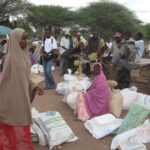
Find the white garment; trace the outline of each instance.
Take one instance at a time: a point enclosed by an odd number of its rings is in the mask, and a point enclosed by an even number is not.
[[[75,46],[75,41],[78,39],[75,37],[73,37],[73,49]]]
[[[138,52],[138,54],[142,59],[142,57],[144,50],[144,41],[142,40],[137,40],[139,41],[135,41],[135,46]]]
[[[53,49],[57,49],[57,43],[54,37],[49,37],[51,38],[46,38],[44,43],[42,43],[42,46],[44,46],[44,51],[48,53]]]
[[[61,45],[60,50],[60,55],[64,53],[66,50],[63,48],[61,47],[63,46],[67,49],[69,49],[70,45],[70,40],[68,38],[64,37],[61,38],[60,47]]]

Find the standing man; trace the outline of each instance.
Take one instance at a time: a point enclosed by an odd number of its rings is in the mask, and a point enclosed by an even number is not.
[[[46,89],[54,89],[56,85],[51,71],[52,66],[53,62],[54,53],[57,48],[57,43],[54,37],[51,36],[50,31],[51,30],[47,29],[45,31],[45,36],[43,42],[42,54],[44,74],[45,77]]]
[[[116,65],[117,67],[120,63],[120,61],[122,57],[124,54],[124,46],[122,46],[122,34],[120,32],[116,32],[114,36],[115,40],[113,41],[111,51],[113,55],[112,58],[112,66],[110,68],[110,73],[109,77],[110,81],[112,79],[116,81],[117,81],[117,78],[118,72],[116,68]]]
[[[105,43],[103,39],[99,37],[98,33],[97,32],[93,32],[92,35],[93,36],[89,38],[88,45],[88,54],[86,55],[90,55],[89,58],[90,63],[91,61],[90,66],[92,72],[93,65],[92,61],[94,61],[99,57],[97,56],[102,54],[101,53],[102,48],[106,47],[105,46]]]
[[[66,73],[67,72],[68,64],[68,56],[65,57],[61,55],[66,51],[69,50],[70,46],[70,39],[69,38],[70,34],[71,33],[67,32],[64,34],[66,35],[61,38],[60,47],[60,74],[62,75]]]
[[[144,50],[144,42],[142,38],[143,38],[143,37],[142,33],[138,32],[135,37],[135,47],[137,51],[136,60],[136,62],[140,62],[141,61]]]

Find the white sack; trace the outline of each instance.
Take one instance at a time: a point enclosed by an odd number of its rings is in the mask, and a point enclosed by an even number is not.
[[[38,139],[37,143],[38,141],[39,143],[39,145],[44,146],[48,145],[47,144],[47,141],[45,136],[41,129],[39,127],[34,121],[33,124],[31,126],[31,133],[37,135]]]
[[[147,106],[147,108],[150,108],[150,95],[142,94],[143,93],[138,93],[137,100],[136,100],[138,104],[145,106]]]
[[[73,109],[75,112],[77,99],[78,93],[79,92],[72,92],[72,93],[68,95],[67,100],[67,104],[71,107],[69,108]]]
[[[78,80],[76,79],[78,78],[73,75],[69,74],[65,74],[64,77],[64,81],[68,82],[74,80]]]
[[[86,121],[84,125],[87,130],[92,134],[94,138],[98,139],[103,138],[103,137],[108,135],[120,127],[122,122],[122,119],[118,119],[116,118],[111,114],[107,114],[102,116],[101,116],[93,118],[93,119]]]
[[[139,94],[135,91],[128,88],[126,88],[122,90],[121,89],[120,93],[123,97],[123,110],[128,110],[131,106],[136,100],[137,98],[137,94]]]
[[[58,112],[54,111],[47,111],[49,112],[41,113],[39,118],[36,118],[36,123],[40,125],[40,127],[45,134],[46,136],[49,147],[49,150],[50,150],[56,146],[57,146],[63,143],[77,140],[77,138],[74,134],[70,127],[67,124],[63,118]]]
[[[31,69],[31,73],[34,74],[43,73],[43,66],[38,64],[33,64],[35,65],[32,65]]]
[[[65,94],[69,88],[69,87],[68,83],[64,82],[61,82],[57,84],[56,92],[61,95],[65,95]]]
[[[30,128],[31,128],[31,135],[37,135],[38,139],[37,142],[39,142],[39,145],[43,146],[47,145],[47,141],[45,136],[41,129],[40,128],[34,121],[35,120],[40,117],[40,115],[37,110],[33,107],[31,110],[32,113],[33,123]]]
[[[141,126],[128,131],[118,135],[117,136],[113,138],[111,145],[111,149],[115,149],[120,148],[122,150],[146,150],[145,144],[144,146],[143,143],[147,143],[150,142],[150,124],[149,120],[146,120],[142,126],[141,124]]]

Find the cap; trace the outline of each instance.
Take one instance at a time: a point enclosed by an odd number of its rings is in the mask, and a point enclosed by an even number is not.
[[[123,35],[119,32],[116,32],[114,36],[115,37],[119,37]]]
[[[70,33],[69,32],[65,32],[65,35],[69,35],[70,37]]]

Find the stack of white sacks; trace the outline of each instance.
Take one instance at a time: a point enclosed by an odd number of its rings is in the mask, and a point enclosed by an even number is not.
[[[33,123],[31,126],[31,136],[32,142],[39,142],[39,145],[44,146],[48,145],[49,146],[49,150],[53,149],[53,148],[58,146],[62,144],[63,143],[68,142],[72,142],[77,140],[78,139],[74,134],[70,127],[67,124],[63,118],[59,113],[59,112],[54,111],[50,111],[42,113],[38,113],[38,111],[34,108],[32,108],[32,113]]]
[[[135,120],[133,121],[140,123],[134,127],[135,123],[131,121],[133,126],[128,130],[124,131],[126,132],[119,133],[113,138],[111,146],[111,149],[115,149],[119,148],[122,150],[134,150],[132,149],[146,150],[144,143],[150,142],[150,124],[149,120],[146,120],[146,118],[150,112],[150,96],[140,93],[137,92],[137,88],[136,87],[126,88],[122,90],[115,90],[113,85],[112,88],[110,86],[111,93],[110,110],[110,114],[108,114],[94,118],[85,122],[84,124],[86,129],[92,134],[94,138],[99,139],[104,137],[110,134],[116,134],[119,128],[125,128],[124,126],[125,122],[127,122],[127,118],[131,118],[128,120]],[[74,111],[76,106],[76,101],[78,92],[85,91],[89,89],[92,83],[92,82],[88,77],[81,79],[83,80],[79,80],[74,76],[70,74],[68,74],[64,75],[64,82],[59,83],[56,90],[59,94],[64,95],[64,97],[63,102],[67,103]],[[124,119],[119,119],[120,116],[122,112],[122,110],[129,110],[129,112]],[[146,116],[142,116],[142,111],[143,113]],[[130,126],[129,124],[125,125],[126,126]],[[147,113],[143,112],[147,110]],[[138,106],[140,108],[135,108]],[[139,120],[137,119],[140,118]]]
[[[78,93],[78,92],[87,91],[90,87],[92,83],[91,79],[87,77],[83,77],[82,80],[77,78],[77,77],[71,74],[71,70],[68,70],[69,73],[64,75],[64,82],[61,82],[57,84],[57,86],[56,90],[58,94],[63,95],[64,95],[64,97],[63,102],[67,103],[74,111],[76,106],[76,101]]]

